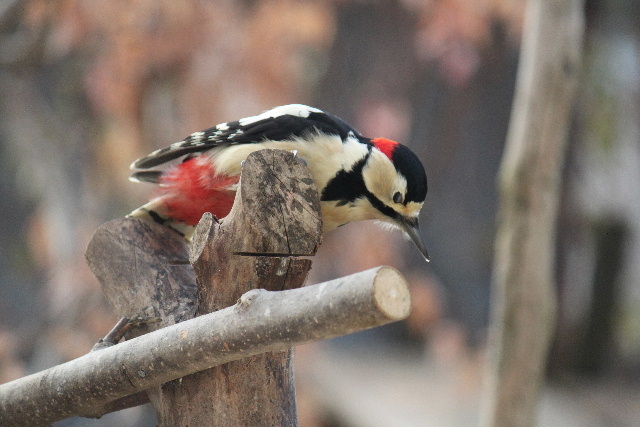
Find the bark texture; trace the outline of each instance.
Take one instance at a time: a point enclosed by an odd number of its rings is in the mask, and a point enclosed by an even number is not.
[[[88,245],[86,256],[89,266],[100,282],[105,296],[116,314],[136,322],[136,326],[126,337],[130,338],[195,317],[197,298],[195,274],[188,262],[189,249],[186,240],[179,234],[159,224],[134,218],[121,218],[106,223],[99,227]]]
[[[494,300],[492,330],[490,334],[491,362],[487,376],[482,426],[499,426],[524,427],[534,425],[540,387],[543,381],[548,347],[555,328],[556,296],[554,276],[556,224],[561,176],[572,103],[577,82],[582,45],[583,23],[582,0],[532,0],[528,2],[515,97],[507,142],[500,173],[501,201],[494,267]]]
[[[234,304],[242,294],[253,289],[277,291],[301,287],[304,283],[312,262],[295,256],[315,254],[321,239],[322,231],[319,196],[308,169],[303,162],[292,153],[278,150],[262,150],[249,156],[243,165],[240,185],[231,213],[220,223],[211,215],[204,216],[194,235],[190,259],[196,273],[198,289],[198,315],[216,311]],[[150,396],[156,410],[159,426],[171,427],[201,425],[232,426],[297,426],[297,416],[292,349],[285,349],[279,352],[262,354],[201,372],[164,385],[161,390]]]

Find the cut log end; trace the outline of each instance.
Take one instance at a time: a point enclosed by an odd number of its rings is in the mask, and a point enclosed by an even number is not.
[[[391,267],[381,267],[378,271],[373,286],[375,304],[383,314],[393,321],[397,321],[402,320],[408,317],[411,311],[411,304],[409,288],[403,276],[395,269]]]

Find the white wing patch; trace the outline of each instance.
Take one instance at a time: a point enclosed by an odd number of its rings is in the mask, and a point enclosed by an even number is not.
[[[278,117],[284,115],[290,115],[307,118],[311,112],[322,113],[322,110],[304,105],[300,104],[291,104],[289,105],[281,106],[274,108],[259,115],[245,118],[239,120],[240,126],[246,126],[260,121],[266,119]]]

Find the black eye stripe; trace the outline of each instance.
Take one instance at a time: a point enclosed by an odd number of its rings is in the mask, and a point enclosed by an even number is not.
[[[365,197],[366,196],[371,205],[386,216],[390,218],[397,219],[402,216],[392,208],[385,204],[372,193],[366,189]]]

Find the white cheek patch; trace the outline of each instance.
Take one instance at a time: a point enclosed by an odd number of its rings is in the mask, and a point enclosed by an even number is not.
[[[364,180],[367,189],[377,197],[381,202],[401,215],[405,217],[417,217],[423,204],[418,202],[398,203],[393,203],[393,196],[396,192],[400,192],[405,198],[407,191],[407,179],[397,171],[389,159],[384,154],[373,151],[372,157],[363,171]],[[393,220],[382,215],[382,221],[393,224]]]
[[[372,193],[387,206],[394,206],[393,199],[393,195],[399,191],[405,196],[407,184],[406,180],[403,176],[399,175],[390,160],[381,152],[375,150],[371,153],[371,157],[363,170],[363,175],[366,187]]]

